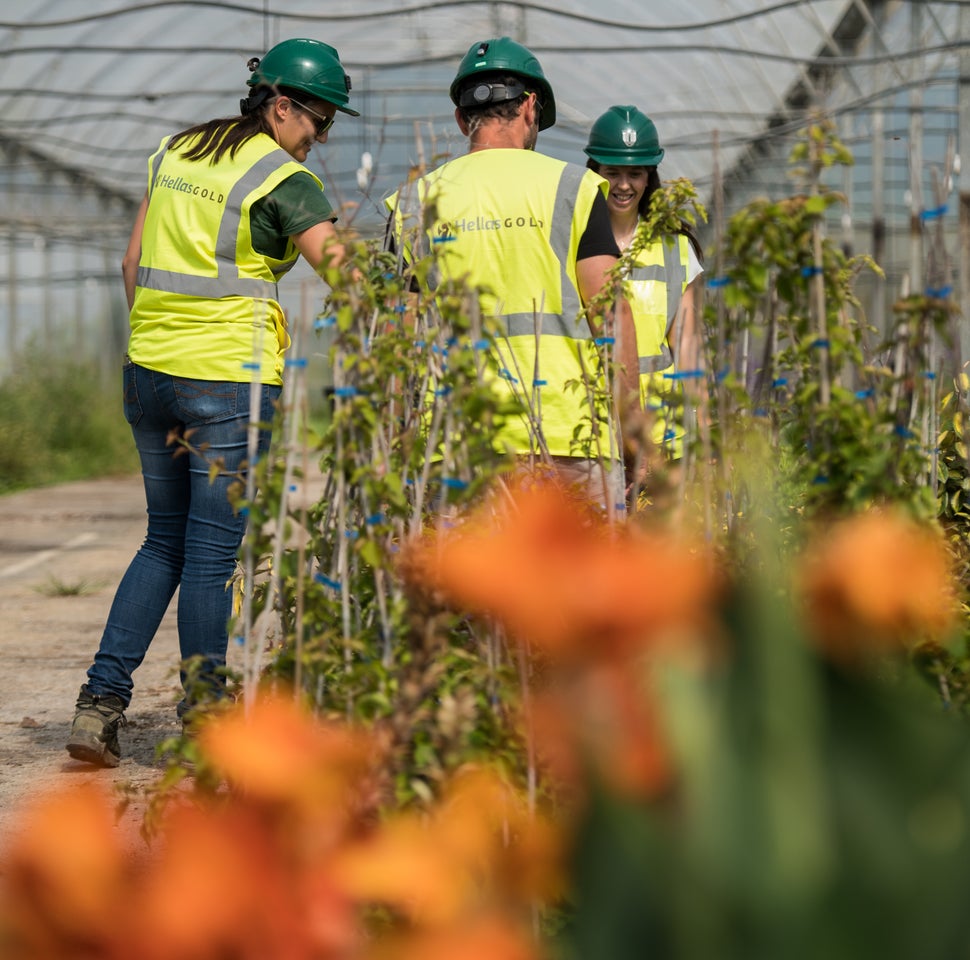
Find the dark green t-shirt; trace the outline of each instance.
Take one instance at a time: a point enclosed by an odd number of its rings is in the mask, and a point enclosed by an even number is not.
[[[250,211],[251,229],[254,249],[261,254],[278,259],[284,256],[289,237],[324,221],[335,221],[337,216],[322,190],[309,173],[295,173],[286,179],[265,197],[254,203]]]

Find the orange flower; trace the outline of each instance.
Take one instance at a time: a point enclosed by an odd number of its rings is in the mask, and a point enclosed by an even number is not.
[[[440,930],[427,931],[391,942],[374,950],[369,956],[373,960],[539,960],[540,955],[527,934],[496,918],[484,918],[474,923]]]
[[[253,799],[319,809],[331,809],[335,813],[348,810],[353,798],[352,787],[360,782],[373,763],[373,744],[364,734],[342,726],[324,723],[292,698],[275,694],[260,694],[253,702],[211,719],[199,731],[199,746],[204,756],[234,787]]]
[[[0,900],[0,934],[5,942],[19,944],[20,950],[10,953],[37,959],[86,955],[106,958],[126,955],[117,934],[116,918],[104,905],[119,902],[126,890],[129,872],[124,846],[115,822],[112,802],[106,791],[86,783],[36,798],[24,814],[22,826],[11,843],[3,865],[3,891]]]
[[[370,838],[334,857],[334,876],[349,895],[361,901],[388,905],[426,926],[444,927],[503,902],[519,908],[558,891],[559,844],[551,827],[539,817],[530,813],[522,799],[494,773],[478,769],[464,772],[453,782],[439,806],[429,815],[405,814],[388,821]]]
[[[612,661],[586,668],[570,676],[560,673],[555,682],[537,693],[529,708],[528,730],[533,739],[540,763],[563,789],[568,800],[581,801],[590,770],[595,771],[597,778],[619,794],[645,799],[654,799],[668,792],[674,780],[675,773],[659,710],[645,681],[643,665],[636,661]]]
[[[598,521],[552,485],[517,492],[512,509],[499,510],[487,505],[457,530],[406,550],[401,570],[415,586],[431,585],[457,606],[475,613],[491,615],[506,625],[514,637],[559,654],[583,659],[627,654],[673,630],[694,626],[706,615],[716,585],[706,556],[671,538]]]
[[[923,640],[944,638],[953,625],[956,611],[954,585],[949,557],[941,536],[894,511],[874,510],[839,523],[807,551],[797,576],[812,636],[822,649],[838,658],[851,659],[900,648]]]
[[[375,835],[335,855],[332,867],[335,881],[350,897],[361,902],[387,905],[421,923],[435,925],[452,920],[470,896],[469,879],[466,873],[458,870],[451,854],[438,843],[432,830],[416,815],[402,815],[384,824]]]
[[[213,960],[229,956],[245,960],[306,960],[311,957],[332,960],[349,956],[352,947],[359,946],[354,905],[327,879],[326,864],[308,864],[292,856],[274,818],[248,806],[245,798],[234,797],[227,803],[209,807],[185,805],[173,811],[164,826],[159,853],[128,907],[136,925],[129,935],[130,955],[146,960]]]

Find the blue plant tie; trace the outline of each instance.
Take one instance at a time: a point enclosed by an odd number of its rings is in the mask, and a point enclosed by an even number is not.
[[[540,387],[548,385],[548,381],[544,379],[533,379],[533,387]]]
[[[717,382],[721,382],[726,379],[730,372],[730,368],[726,367],[716,374],[716,378]]]
[[[800,272],[803,277],[809,277],[819,275],[824,272],[824,267],[814,265],[802,267]]]
[[[365,523],[369,525],[376,525],[382,523],[384,520],[384,514],[379,512],[371,515],[365,518]]]
[[[830,341],[826,338],[820,338],[813,341],[811,345],[812,349],[828,349],[830,345]]]
[[[243,646],[245,643],[245,637],[241,635],[235,635],[234,640],[237,646]]]
[[[314,323],[314,329],[318,330],[334,326],[336,326],[337,322],[335,315],[322,318],[318,318]]]
[[[293,358],[284,360],[284,366],[287,367],[306,368],[307,364],[307,358]]]
[[[697,379],[704,377],[704,371],[700,369],[677,371],[673,373],[665,373],[662,375],[664,379],[676,380]]]
[[[953,290],[952,286],[947,285],[939,288],[926,288],[925,292],[928,297],[935,299],[946,299],[952,294]]]
[[[249,508],[244,506],[244,507],[239,508],[238,512],[240,516],[244,517],[248,516],[250,511]]]
[[[814,485],[823,485],[829,482],[829,477],[823,474],[818,474],[813,478],[812,483]]]
[[[340,582],[329,578],[322,574],[318,573],[314,575],[315,581],[335,590],[340,590],[341,586]]]
[[[345,538],[349,540],[353,540],[358,539],[360,535],[359,531],[353,530],[346,530],[344,533]]]
[[[897,424],[894,428],[894,433],[899,437],[908,439],[914,437],[914,433],[904,426]]]
[[[406,306],[402,304],[393,307],[393,312],[403,315],[406,311]]]
[[[289,492],[297,492],[298,488],[299,487],[295,484],[290,484],[288,488]]]
[[[757,417],[766,418],[768,415],[768,410],[765,408],[756,408],[754,411],[754,416]]]
[[[722,276],[720,277],[712,277],[707,282],[707,286],[711,288],[718,288],[726,286],[732,282],[730,276]]]
[[[874,394],[874,390],[871,388],[856,391],[855,396],[859,400],[871,398]]]
[[[434,390],[434,396],[447,396],[452,392],[452,388],[449,386],[448,386]]]
[[[490,345],[488,340],[483,338],[478,340],[472,345],[475,350],[483,350],[488,349],[489,345]]]
[[[512,383],[517,383],[519,382],[510,372],[507,368],[502,368],[499,372],[500,377],[507,380]]]
[[[920,214],[920,219],[925,221],[940,218],[944,216],[948,210],[948,204],[944,204],[938,207],[922,211]]]
[[[929,380],[935,380],[937,376],[934,371],[925,371],[920,375]]]
[[[341,397],[352,397],[358,395],[358,389],[354,386],[346,386],[344,387],[338,387],[333,390],[334,395]]]
[[[453,489],[464,489],[468,486],[467,482],[460,480],[462,479],[451,477],[444,477],[440,480],[443,486]]]
[[[780,377],[772,380],[772,388],[779,388],[788,385],[788,379],[785,377]]]

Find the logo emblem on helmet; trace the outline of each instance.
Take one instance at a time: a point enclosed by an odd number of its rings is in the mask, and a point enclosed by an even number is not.
[[[625,146],[631,147],[637,142],[637,131],[631,128],[625,128],[622,132],[622,139]]]

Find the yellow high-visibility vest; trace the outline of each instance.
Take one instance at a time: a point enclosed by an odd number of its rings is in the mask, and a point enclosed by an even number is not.
[[[654,413],[653,439],[671,456],[681,456],[684,430],[682,421],[683,393],[674,375],[676,368],[669,340],[681,301],[688,284],[687,273],[689,239],[684,235],[678,235],[671,244],[659,239],[637,250],[624,290],[633,314],[637,343],[641,405]]]
[[[140,365],[173,375],[208,380],[281,384],[284,353],[289,343],[283,311],[278,299],[276,282],[298,260],[298,251],[290,240],[281,260],[254,251],[249,216],[252,205],[296,172],[311,173],[267,135],[260,133],[242,145],[233,158],[227,154],[216,164],[182,159],[182,148],[170,152],[167,137],[149,161],[149,198],[130,322],[129,357]]]
[[[573,444],[574,429],[591,410],[584,391],[567,390],[566,383],[596,370],[593,339],[587,319],[579,317],[582,307],[576,279],[576,255],[597,191],[607,192],[607,181],[587,169],[523,149],[483,149],[455,159],[408,185],[385,202],[394,215],[393,234],[408,263],[434,251],[437,269],[430,282],[463,281],[480,290],[482,313],[500,319],[502,333],[498,347],[496,389],[540,413],[538,430],[531,417],[510,417],[499,443],[512,454],[547,452],[555,456],[587,456]],[[606,448],[588,452],[593,457],[613,454],[605,437]],[[425,212],[433,212],[430,223],[424,223]]]

